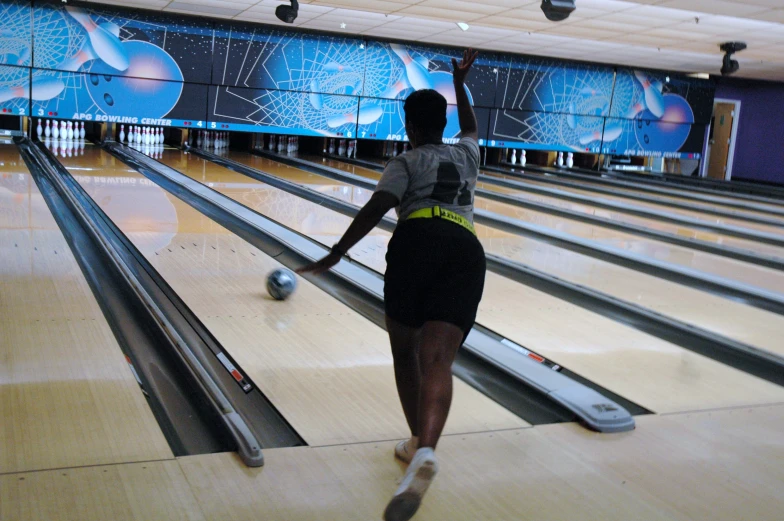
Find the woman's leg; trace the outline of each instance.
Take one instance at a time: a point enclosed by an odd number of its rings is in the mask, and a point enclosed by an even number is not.
[[[412,436],[418,436],[419,432],[420,380],[419,355],[419,343],[421,336],[421,329],[409,327],[399,323],[387,316],[386,323],[391,345],[394,364],[396,384],[401,403],[406,419],[411,430]]]
[[[418,423],[419,447],[435,448],[445,424],[451,404],[452,396],[452,375],[451,368],[456,354],[464,339],[464,333],[457,325],[440,321],[427,321],[421,329],[421,336],[419,342],[419,364],[420,374]]]

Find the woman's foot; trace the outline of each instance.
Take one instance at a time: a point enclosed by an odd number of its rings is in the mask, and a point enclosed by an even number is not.
[[[418,436],[413,436],[408,440],[402,441],[397,444],[395,448],[395,456],[399,459],[406,463],[411,463],[412,460],[418,448],[418,444],[419,440]]]
[[[426,492],[438,470],[438,464],[432,448],[422,448],[417,450],[398,489],[384,512],[384,521],[408,521],[417,511]]]

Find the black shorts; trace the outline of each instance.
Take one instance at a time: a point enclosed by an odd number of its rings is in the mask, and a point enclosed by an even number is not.
[[[386,257],[387,263],[384,291],[386,314],[395,321],[411,327],[420,327],[427,321],[444,321],[458,326],[466,335],[474,324],[479,303],[483,293],[486,265],[485,254],[480,242],[472,233],[455,223],[435,218],[425,219],[412,219],[399,223],[390,241]]]

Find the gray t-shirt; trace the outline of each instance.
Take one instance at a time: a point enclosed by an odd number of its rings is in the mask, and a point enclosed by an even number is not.
[[[396,209],[399,219],[405,219],[410,213],[423,208],[438,206],[459,214],[473,222],[473,200],[479,169],[480,150],[477,141],[472,138],[462,138],[456,145],[423,145],[389,161],[375,190],[388,192],[399,198],[400,204]]]

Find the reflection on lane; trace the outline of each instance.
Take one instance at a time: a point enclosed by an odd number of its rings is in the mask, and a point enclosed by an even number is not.
[[[488,176],[504,178],[536,187],[551,189],[587,197],[596,200],[608,201],[633,207],[646,209],[667,214],[673,214],[715,224],[724,224],[736,226],[752,230],[759,230],[769,233],[781,235],[781,230],[779,226],[756,223],[745,220],[740,217],[722,217],[699,212],[670,207],[665,203],[651,203],[605,194],[601,194],[587,190],[563,186],[554,186],[543,181],[522,180],[494,172],[484,172]]]
[[[755,402],[760,394],[780,396],[776,387],[748,376],[576,306],[488,272],[484,297],[479,308],[479,322],[525,346],[539,352],[620,394],[656,411],[687,410],[691,408]],[[192,156],[173,152],[162,159],[170,165],[179,164],[183,172],[206,183],[216,183],[228,180],[256,184],[255,190],[270,191],[274,189]],[[305,179],[314,187],[314,175],[248,154],[231,152],[231,159],[246,159],[257,168],[290,179]],[[378,252],[352,252],[357,260],[380,271],[384,270],[384,254],[389,233],[378,233]],[[285,205],[304,205],[299,198],[290,195],[280,207],[284,214],[294,212]],[[243,199],[242,189],[230,188],[233,182],[220,189],[238,201]],[[272,212],[269,217],[299,225],[295,229],[302,231],[301,221]],[[569,266],[561,251],[545,262]],[[342,193],[343,184],[322,177],[323,186],[336,186]],[[306,203],[313,215],[320,216],[324,209],[312,203]],[[335,241],[336,235],[324,242]],[[529,253],[532,248],[522,248]],[[350,219],[345,218],[346,228]],[[520,240],[510,236],[509,240]]]
[[[310,445],[327,445],[401,438],[407,434],[394,383],[391,357],[385,332],[303,279],[296,293],[285,302],[274,301],[265,291],[266,275],[281,264],[159,187],[98,148],[86,152],[84,157],[62,159],[69,169],[101,167],[81,179],[83,186],[152,264],[244,370]],[[457,382],[455,414],[450,415],[445,432],[453,433],[524,427],[526,423],[464,384]],[[173,207],[175,212],[133,208],[134,197],[155,197],[151,204]]]
[[[762,287],[784,293],[784,272],[755,265],[638,236],[526,209],[476,196],[475,204],[477,208],[587,239],[595,241],[646,257],[688,267],[753,286]],[[330,159],[319,158],[315,156],[305,156],[309,160],[314,160],[323,164],[372,179],[378,179],[379,173],[365,168]],[[478,225],[477,230],[482,238],[492,240],[497,236],[490,228]]]

